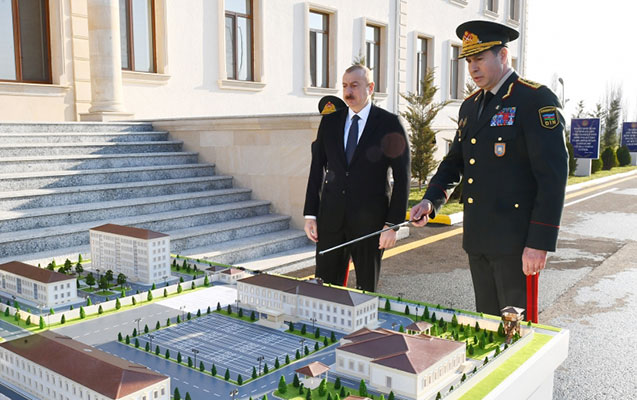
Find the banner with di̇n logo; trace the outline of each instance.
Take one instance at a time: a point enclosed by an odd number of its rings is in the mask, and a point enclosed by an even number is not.
[[[627,146],[630,152],[637,152],[637,122],[624,122],[622,127],[621,146]]]
[[[574,158],[591,159],[599,159],[599,148],[600,118],[589,118],[587,119],[571,119],[570,141],[574,150]]]

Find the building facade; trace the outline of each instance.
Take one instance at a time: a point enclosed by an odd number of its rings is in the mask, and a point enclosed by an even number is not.
[[[116,277],[121,272],[131,281],[148,285],[164,282],[166,278],[171,276],[170,269],[170,240],[169,235],[144,229],[112,224],[106,224],[89,230],[91,253],[91,269],[105,272],[111,269]]]
[[[81,300],[77,295],[76,279],[74,275],[68,275],[42,268],[15,261],[6,263],[0,265],[0,277],[1,283],[0,290],[8,296],[13,297],[19,302],[29,304],[41,309],[74,304]]]
[[[521,31],[521,39],[510,44],[514,67],[524,74],[525,62],[527,1],[523,0],[450,0],[431,2],[415,0],[356,0],[345,2],[337,0],[192,0],[186,5],[165,0],[38,0],[30,2],[4,1],[0,7],[0,30],[7,39],[0,42],[0,51],[7,55],[0,64],[0,119],[26,121],[69,121],[119,118],[148,119],[202,116],[259,115],[315,112],[320,96],[339,93],[342,72],[355,61],[362,61],[372,68],[376,84],[375,102],[394,113],[404,110],[405,104],[400,94],[418,90],[420,80],[428,69],[435,70],[440,99],[454,102],[441,114],[437,124],[444,129],[454,129],[448,117],[456,115],[467,78],[462,60],[456,60],[461,42],[455,35],[455,27],[466,20],[483,19],[506,24]]]
[[[14,340],[0,344],[0,380],[9,387],[32,398],[58,400],[116,400],[167,400],[171,399],[170,378],[155,372],[142,365],[132,363],[76,341],[70,338],[50,331]]]
[[[364,327],[374,328],[378,326],[378,301],[377,297],[315,283],[274,275],[264,274],[260,274],[247,278],[237,281],[237,294],[241,307],[254,310],[267,316],[268,321],[281,324],[285,321],[300,321],[343,332],[353,332]]]
[[[365,379],[371,387],[384,393],[394,392],[397,396],[418,400],[429,398],[441,389],[441,385],[453,378],[455,374],[460,374],[460,367],[466,362],[466,343],[459,342],[422,335],[415,336],[384,329],[373,330],[363,329],[341,339],[341,344],[336,350],[336,362],[333,371],[358,379]]]

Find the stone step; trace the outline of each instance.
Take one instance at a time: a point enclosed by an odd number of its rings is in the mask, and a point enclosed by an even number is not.
[[[31,156],[54,155],[93,154],[141,153],[180,151],[183,145],[183,141],[167,141],[155,142],[151,141],[149,142],[133,142],[69,143],[24,144],[6,144],[0,147],[0,157],[18,157]]]
[[[211,225],[226,222],[230,225],[235,225],[237,230],[242,227],[241,219],[257,216],[263,216],[269,212],[270,203],[263,201],[250,200],[241,202],[189,209],[118,218],[110,218],[104,221],[95,221],[84,223],[11,232],[0,233],[0,257],[7,257],[13,255],[20,255],[67,247],[74,247],[89,244],[89,229],[107,223],[138,227],[164,233],[189,228],[194,232],[200,229],[200,225]]]
[[[280,252],[282,252],[307,245],[308,240],[304,232],[300,230],[288,229],[289,230],[266,233],[255,236],[233,240],[208,246],[203,246],[189,249],[181,252],[180,254],[199,259],[204,259],[220,263],[232,265],[236,264],[244,260],[253,259]]]
[[[103,169],[70,171],[64,171],[8,173],[0,173],[0,191],[11,191],[44,188],[58,188],[76,186],[133,182],[200,177],[214,175],[214,166],[209,164],[190,164],[185,165],[151,166]]]
[[[0,158],[0,172],[14,173],[44,171],[100,169],[134,167],[157,165],[196,164],[198,160],[198,152],[161,152],[159,153],[138,153],[74,155],[15,157],[6,157]]]
[[[50,132],[54,133],[65,132],[135,132],[152,131],[152,124],[147,122],[114,122],[110,123],[88,122],[59,122],[55,123],[22,122],[18,123],[0,123],[0,132],[21,133],[19,132],[30,133]]]
[[[137,198],[222,189],[232,188],[232,176],[209,176],[189,178],[160,180],[148,182],[134,182],[76,187],[24,190],[12,192],[0,192],[0,210],[17,210],[58,206],[76,204]]]
[[[310,244],[292,249],[287,251],[279,252],[261,257],[240,262],[234,265],[240,267],[244,267],[251,270],[267,271],[273,273],[284,274],[304,268],[315,267],[316,244],[308,241]]]
[[[168,139],[168,132],[149,131],[147,132],[38,132],[34,133],[16,132],[0,132],[0,144],[23,143],[96,143],[109,142],[135,142],[164,141]]]
[[[110,219],[150,214],[161,212],[189,209],[227,203],[241,202],[250,200],[251,190],[232,188],[226,189],[159,196],[100,202],[31,209],[16,211],[5,211],[0,214],[0,232],[9,232],[82,223],[93,221],[105,221]]]
[[[199,248],[218,245],[223,242],[233,241],[273,232],[284,232],[289,229],[289,222],[291,218],[287,216],[272,214],[268,214],[237,220],[233,220],[215,224],[201,225],[189,228],[174,230],[170,232],[171,238],[171,251],[174,253],[180,253],[193,248]]]

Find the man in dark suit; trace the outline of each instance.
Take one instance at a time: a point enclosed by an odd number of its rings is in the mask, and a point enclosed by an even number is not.
[[[347,69],[343,77],[343,95],[348,107],[324,116],[319,127],[316,140],[312,145],[312,158],[304,208],[304,214],[306,218],[305,231],[309,239],[317,243],[316,268],[315,275],[327,283],[342,285],[347,272],[350,256],[354,263],[358,288],[369,291],[375,291],[377,287],[383,250],[392,247],[396,240],[396,232],[392,230],[343,248],[319,256],[320,251],[404,221],[408,196],[410,175],[409,146],[404,130],[397,116],[373,105],[371,101],[374,86],[369,69],[359,64]],[[394,183],[392,188],[387,175],[391,167]]]
[[[414,225],[421,226],[441,208],[452,189],[459,183],[463,182],[464,222],[463,247],[468,254],[478,311],[498,315],[505,306],[526,307],[526,275],[534,275],[545,267],[547,252],[555,250],[563,205],[568,171],[568,157],[563,134],[564,125],[557,97],[546,87],[521,78],[509,66],[506,43],[518,37],[518,32],[506,26],[486,21],[470,21],[459,26],[455,32],[464,41],[460,58],[466,58],[470,75],[480,89],[466,99],[460,107],[458,129],[449,152],[441,163],[430,183],[422,201],[411,209],[411,219],[424,218]]]

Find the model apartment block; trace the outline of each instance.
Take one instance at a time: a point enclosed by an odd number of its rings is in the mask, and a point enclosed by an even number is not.
[[[170,377],[155,372],[142,365],[135,364],[74,340],[69,337],[50,331],[17,339],[0,344],[0,379],[11,388],[37,399],[92,400],[120,399],[125,400],[171,400]]]
[[[38,308],[49,308],[63,305],[76,303],[78,301],[75,276],[64,274],[30,265],[21,262],[13,261],[0,265],[0,277],[1,283],[0,290],[8,297],[14,295],[17,301],[33,305]]]
[[[411,335],[384,329],[373,330],[362,329],[341,339],[341,344],[336,350],[336,362],[333,371],[360,379],[365,379],[373,389],[386,393],[393,391],[396,396],[418,400],[432,398],[453,375],[459,371],[466,360],[465,343],[422,335]]]
[[[344,332],[353,332],[364,327],[374,328],[378,326],[378,301],[377,297],[315,283],[275,275],[259,274],[248,278],[242,279],[237,282],[237,293],[239,302],[242,307],[255,310],[267,316],[268,321],[279,323],[286,321],[306,321],[322,327],[329,328]]]
[[[150,284],[163,282],[165,277],[170,277],[170,242],[169,235],[144,229],[112,224],[107,224],[90,229],[91,267],[94,270],[98,269],[102,271],[112,270],[116,277],[119,273],[125,274],[129,281],[145,284]]]

